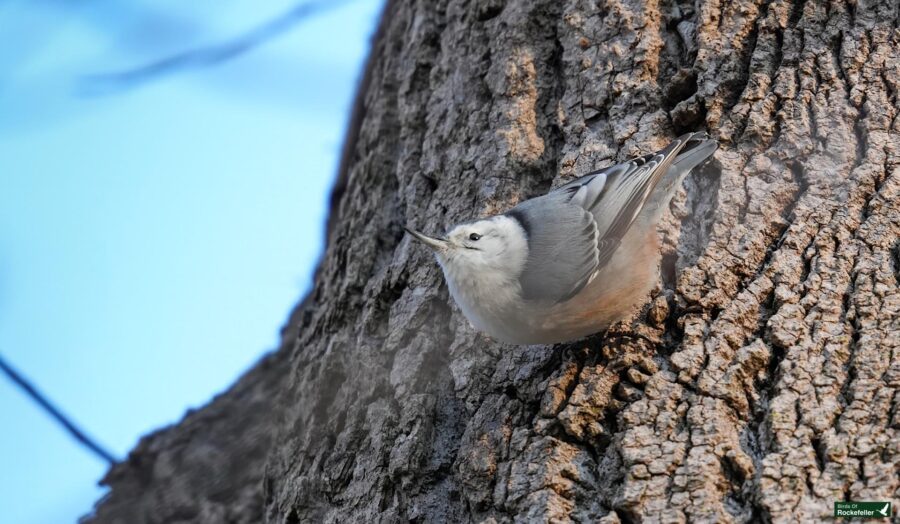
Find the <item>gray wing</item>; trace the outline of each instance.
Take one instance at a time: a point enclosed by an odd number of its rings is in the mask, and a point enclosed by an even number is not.
[[[684,148],[694,149],[707,142],[705,133],[695,133],[682,136],[657,153],[647,155],[588,174],[555,190],[544,196],[524,202],[507,213],[520,222],[528,235],[529,245],[529,256],[520,278],[524,297],[530,299],[543,299],[563,302],[576,294],[609,262],[625,235],[640,213],[654,189]]]
[[[600,240],[596,222],[592,214],[580,206],[568,202],[569,198],[561,198],[553,193],[527,201],[506,213],[518,221],[527,234],[529,251],[525,266],[519,279],[525,299],[545,299],[560,303],[570,298],[586,285],[595,274],[599,263]]]

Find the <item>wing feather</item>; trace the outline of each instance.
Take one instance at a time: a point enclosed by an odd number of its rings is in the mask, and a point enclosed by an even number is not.
[[[519,278],[524,298],[563,302],[574,296],[589,283],[614,255],[623,238],[640,214],[654,190],[686,145],[691,143],[690,151],[709,145],[703,132],[682,136],[657,153],[646,155],[587,174],[543,196],[521,203],[507,213],[521,224],[528,238],[529,254],[524,268]],[[696,165],[698,160],[682,161],[686,167]],[[707,147],[700,161],[715,150]]]
[[[522,273],[519,278],[524,298],[547,300],[558,302],[574,296],[595,273],[598,261],[597,257],[598,231],[592,215],[582,207],[568,203],[566,198],[560,198],[556,195],[550,194],[521,204],[507,213],[521,224],[528,238],[529,255]],[[545,213],[540,210],[553,209],[553,213]]]

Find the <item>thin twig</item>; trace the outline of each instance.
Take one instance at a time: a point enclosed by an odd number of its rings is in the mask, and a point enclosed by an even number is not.
[[[57,408],[24,377],[9,365],[0,354],[0,369],[21,389],[46,412],[61,425],[79,442],[111,465],[117,462],[113,455],[88,436],[81,430],[64,414]]]
[[[221,44],[181,52],[136,68],[118,72],[93,75],[84,78],[89,91],[94,92],[128,88],[155,78],[182,70],[212,66],[234,58],[247,52],[267,41],[287,31],[300,22],[317,13],[338,7],[352,0],[311,0],[296,5],[287,11],[240,36]]]

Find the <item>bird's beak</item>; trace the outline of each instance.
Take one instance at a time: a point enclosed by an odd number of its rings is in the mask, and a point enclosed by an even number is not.
[[[448,244],[447,240],[430,237],[405,226],[404,228],[412,237],[421,242],[433,250],[440,251],[447,250]]]

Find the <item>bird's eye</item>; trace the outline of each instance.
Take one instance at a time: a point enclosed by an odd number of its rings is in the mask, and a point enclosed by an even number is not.
[[[469,239],[473,241],[476,241],[480,239],[482,235],[475,233],[473,233],[469,235]]]

